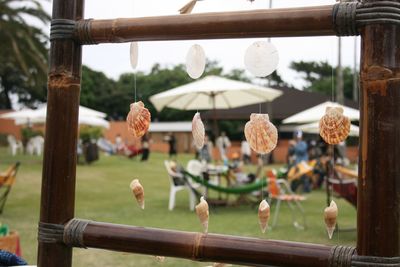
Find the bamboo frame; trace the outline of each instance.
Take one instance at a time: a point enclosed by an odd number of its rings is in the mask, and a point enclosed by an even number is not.
[[[198,39],[268,37],[320,36],[334,35],[335,33],[332,23],[332,10],[333,6],[324,6],[301,8],[294,8],[233,12],[226,12],[157,17],[133,18],[125,18],[105,20],[98,20],[78,21],[75,36],[76,39],[83,44],[104,43],[114,43],[138,41],[177,40]]]
[[[369,12],[371,6],[379,6],[380,14],[372,13],[372,21],[361,20],[357,27],[357,16],[350,16],[357,6],[345,3],[338,9],[332,6],[190,15],[131,19],[99,20],[82,20],[83,0],[55,0],[53,6],[53,19],[59,22],[67,20],[69,25],[75,25],[73,34],[69,32],[59,34],[53,39],[50,51],[50,68],[48,88],[48,106],[40,220],[42,225],[56,225],[56,230],[74,217],[74,207],[76,152],[81,59],[81,44],[138,41],[260,37],[309,36],[343,34],[358,34],[356,27],[362,29],[361,102],[361,127],[358,224],[358,254],[391,257],[400,256],[400,158],[400,147],[397,142],[400,129],[400,51],[400,23],[393,18],[400,7],[400,0],[383,1],[375,0],[366,0],[364,12]],[[199,260],[222,261],[259,266],[273,265],[278,266],[350,266],[353,250],[331,248],[326,246],[291,242],[273,241],[215,235],[209,235],[97,223],[88,223],[77,238],[86,246],[113,250],[173,256]],[[38,267],[71,266],[72,247],[81,245],[51,238],[39,239]],[[385,14],[387,9],[381,7],[387,4],[391,7],[391,14]],[[342,16],[336,24],[337,12]],[[383,185],[380,174],[386,179]],[[351,28],[342,30],[342,26]],[[253,258],[253,252],[258,256]]]
[[[90,222],[83,231],[83,244],[88,247],[105,249],[126,252],[184,258],[192,260],[203,261],[213,261],[244,265],[249,266],[282,266],[305,267],[319,267],[328,266],[331,256],[332,249],[330,246],[271,240],[202,233],[175,231],[137,227],[95,222]]]

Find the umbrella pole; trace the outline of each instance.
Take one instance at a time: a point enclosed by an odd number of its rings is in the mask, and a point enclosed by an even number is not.
[[[215,139],[218,138],[219,134],[219,131],[217,121],[217,113],[216,106],[215,93],[213,93],[211,94],[213,105],[213,131],[215,135]]]

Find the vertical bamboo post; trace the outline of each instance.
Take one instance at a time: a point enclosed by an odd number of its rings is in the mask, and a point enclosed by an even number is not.
[[[75,189],[76,161],[78,122],[78,117],[81,71],[81,46],[69,38],[52,40],[50,50],[48,83],[46,132],[42,180],[41,206],[40,221],[44,223],[62,224],[74,217]],[[59,243],[44,243],[39,241],[38,256],[38,267],[70,267],[72,260],[72,248]],[[63,19],[73,21],[83,18],[83,10],[84,0],[53,0],[53,21]]]
[[[362,29],[361,67],[360,106],[361,117],[360,152],[358,194],[358,230],[357,251],[359,255],[370,255],[390,257],[400,256],[400,24],[371,24]],[[376,0],[368,0],[367,2],[380,2]]]

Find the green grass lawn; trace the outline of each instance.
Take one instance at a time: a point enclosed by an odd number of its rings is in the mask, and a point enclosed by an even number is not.
[[[188,195],[186,191],[182,191],[177,194],[177,205],[173,211],[168,211],[169,187],[169,180],[162,162],[168,155],[152,153],[149,161],[144,163],[119,156],[101,156],[101,160],[89,166],[77,166],[76,217],[99,221],[132,225],[189,231],[201,231],[202,229],[194,212],[190,211],[188,205]],[[321,190],[309,194],[303,204],[307,217],[308,228],[304,231],[295,229],[292,225],[290,210],[286,205],[282,205],[278,226],[262,235],[259,229],[256,208],[248,205],[221,207],[211,210],[209,232],[223,234],[318,243],[334,245],[338,244],[355,245],[356,231],[336,233],[332,240],[328,240],[323,221],[323,211],[326,201],[325,192]],[[11,229],[16,230],[20,233],[23,256],[30,264],[36,264],[37,244],[37,227],[39,215],[40,199],[41,173],[42,163],[41,158],[21,155],[14,157],[10,156],[5,148],[0,148],[0,170],[4,170],[10,164],[18,160],[22,162],[16,183],[10,194],[3,213],[0,217],[1,222],[9,225]],[[167,258],[164,263],[157,263],[154,257],[150,256],[113,252],[91,249],[74,249],[73,266],[79,267],[102,266],[151,266],[155,265],[172,266],[206,266],[206,263],[198,263],[181,259]],[[356,213],[354,207],[342,200],[337,200],[339,208],[339,221],[341,228],[356,227]],[[146,202],[146,210],[139,210],[128,185],[133,178],[139,178],[145,190]],[[184,164],[190,159],[191,155],[179,155],[179,161]]]

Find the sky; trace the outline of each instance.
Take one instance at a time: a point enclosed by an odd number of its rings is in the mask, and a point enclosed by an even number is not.
[[[245,69],[243,59],[246,48],[256,41],[267,40],[266,38],[250,39],[199,40],[187,41],[156,41],[139,43],[139,61],[137,69],[147,73],[156,62],[164,66],[169,66],[184,63],[187,51],[194,44],[199,44],[204,48],[207,58],[211,60],[217,60],[226,72],[235,68]],[[335,65],[337,64],[337,37],[298,37],[294,38],[272,38],[272,42],[277,48],[280,60],[277,71],[285,80],[299,89],[306,85],[302,81],[300,75],[289,68],[290,62],[295,61],[327,61]],[[108,19],[126,17],[140,17],[166,15],[175,15],[179,14],[178,10],[190,0],[115,0],[111,1],[99,0],[85,0],[85,18],[102,19]],[[129,61],[129,43],[122,44],[105,44],[84,46],[83,53],[83,63],[93,69],[104,72],[109,78],[118,79],[120,74],[133,71]],[[252,2],[245,0],[206,0],[198,2],[192,13],[265,9],[269,7],[269,0],[256,0]],[[357,41],[357,56],[359,52],[359,46],[360,38],[346,37],[342,39],[342,65],[354,67],[354,45]],[[335,0],[273,0],[272,7],[292,7],[326,5],[334,4]],[[246,71],[251,78],[250,72]],[[50,12],[51,7],[47,6]]]

